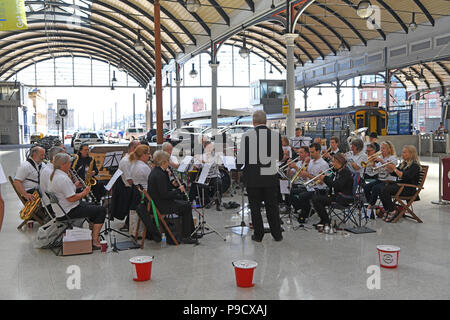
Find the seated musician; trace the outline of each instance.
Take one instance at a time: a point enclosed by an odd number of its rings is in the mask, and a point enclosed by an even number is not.
[[[130,169],[130,173],[129,177],[132,181],[135,186],[141,185],[145,190],[147,187],[148,177],[151,173],[151,169],[148,163],[150,158],[150,150],[149,146],[140,144],[136,148],[134,152],[129,155]]]
[[[183,200],[183,192],[185,192],[184,186],[175,189],[171,183],[167,173],[167,169],[169,165],[170,155],[163,151],[156,151],[153,156],[155,167],[152,171],[148,179],[148,192],[161,214],[168,214],[175,213],[181,217],[182,227],[182,242],[188,244],[197,243],[197,240],[191,237],[194,227],[191,204],[187,201]]]
[[[387,163],[397,160],[395,153],[395,149],[392,143],[388,141],[381,142],[381,157],[377,157],[369,162],[375,162],[372,166],[373,170],[378,173],[378,178],[374,181],[369,183],[364,186],[364,190],[366,198],[369,204],[367,210],[368,217],[372,217],[372,210],[375,205],[378,198],[382,191],[386,186],[387,184],[392,183],[396,181],[396,177],[390,174],[390,172],[386,169]],[[373,218],[375,217],[373,214]]]
[[[95,176],[98,175],[99,171],[96,165],[96,161],[89,154],[89,148],[88,144],[81,144],[78,152],[74,159],[72,164],[72,168],[87,185],[89,180]],[[96,185],[91,187],[94,196],[97,202],[99,202],[104,193],[104,187],[98,183]]]
[[[219,164],[220,159],[216,155],[213,144],[208,140],[205,144],[204,152],[200,155],[195,155],[195,166],[199,168],[204,166],[204,164],[209,164],[210,168],[207,176],[206,185],[195,183],[191,185],[191,191],[190,196],[192,201],[195,197],[197,191],[199,194],[199,198],[204,195],[204,204],[206,208],[210,208],[212,204],[210,193],[210,188],[212,193],[212,194],[216,196],[216,211],[222,211],[220,207],[221,203],[222,193],[222,181],[220,177]]]
[[[298,220],[299,224],[303,224],[308,216],[311,208],[310,201],[314,194],[326,194],[326,186],[323,182],[318,184],[310,185],[306,186],[306,190],[294,196],[291,200],[293,204],[295,209],[301,209]],[[311,160],[309,161],[308,168],[300,173],[300,177],[306,180],[311,179],[315,177],[322,172],[330,168],[329,167],[325,160],[321,157],[321,145],[317,143],[312,143],[309,149],[310,151]]]
[[[302,132],[301,128],[296,128],[295,132],[295,136],[290,139],[291,141],[291,146],[295,153],[298,153],[299,150],[298,149],[303,145],[303,141]]]
[[[180,165],[176,156],[172,155],[173,148],[172,144],[168,142],[164,142],[162,145],[162,150],[170,155],[169,164],[170,168],[174,169],[178,169],[178,168]]]
[[[309,163],[310,159],[310,154],[309,147],[305,146],[303,146],[298,149],[299,150],[298,155],[299,157],[297,162],[292,162],[294,163],[289,164],[289,171],[287,175],[287,176],[291,178],[295,173],[307,163]],[[295,181],[297,182],[304,179],[299,179]]]
[[[363,174],[364,169],[361,163],[364,162],[362,161],[367,162],[367,155],[363,152],[364,144],[362,140],[360,139],[356,139],[351,142],[351,151],[347,152],[346,155],[347,165],[352,172],[353,173],[359,173],[361,177]]]
[[[298,149],[299,150],[298,155],[298,161],[292,163],[288,165],[288,170],[287,175],[291,180],[296,175],[299,170],[306,170],[310,160],[310,156],[309,147],[303,146]],[[291,195],[298,194],[302,192],[307,191],[303,184],[305,181],[298,172],[297,178],[292,182],[291,189],[291,194],[285,195],[285,199],[284,201],[286,205],[290,208],[292,204]],[[283,202],[282,201],[281,191],[279,197],[279,202]]]
[[[376,132],[371,132],[369,136],[369,144],[373,144],[375,147],[375,152],[381,151],[380,150],[380,146],[377,142],[377,140],[378,136]]]
[[[326,175],[321,175],[318,179],[327,185],[330,190],[330,196],[317,194],[312,197],[312,201],[315,212],[316,211],[320,218],[319,224],[324,225],[324,233],[330,233],[330,218],[325,208],[327,206],[334,202],[347,206],[352,201],[353,189],[353,178],[350,169],[346,166],[347,162],[345,157],[342,153],[338,153],[332,156],[333,173],[334,171],[333,177]]]
[[[130,172],[131,162],[130,164],[129,158],[130,154],[134,152],[136,148],[140,143],[139,140],[132,140],[128,145],[127,154],[125,154],[119,162],[119,169],[123,172],[121,176],[114,185],[112,193],[112,205],[113,217],[122,220],[126,215],[126,219],[124,225],[120,227],[120,231],[128,231],[129,227],[129,211],[132,192],[131,186],[133,185],[133,180],[131,179]]]
[[[421,169],[416,148],[411,145],[405,145],[402,151],[402,163],[397,167],[393,164],[387,164],[386,168],[388,172],[397,177],[397,181],[389,184],[381,191],[380,198],[386,213],[382,220],[389,222],[393,221],[399,213],[397,209],[396,210],[391,197],[399,191],[400,187],[398,183],[417,185],[419,182]],[[400,195],[407,196],[412,196],[416,192],[416,188],[410,187],[405,187]]]
[[[327,161],[329,163],[331,162],[333,155],[337,154],[339,151],[339,138],[335,136],[332,136],[330,139],[330,146],[329,151],[327,150],[322,156],[326,162]]]
[[[16,175],[14,179],[14,185],[19,194],[27,201],[34,200],[33,195],[34,191],[38,190],[40,180],[40,176],[42,167],[46,167],[42,163],[45,158],[45,149],[39,146],[35,146],[30,149],[30,153],[29,157],[26,161],[21,164],[17,170]]]
[[[60,205],[64,211],[56,204],[52,204],[52,207],[58,220],[63,220],[67,218],[71,219],[86,218],[93,224],[92,233],[93,249],[100,249],[100,240],[99,235],[106,216],[106,207],[95,205],[80,201],[82,199],[88,195],[90,191],[90,187],[86,187],[83,191],[76,193],[76,186],[71,180],[68,175],[71,165],[70,156],[65,153],[59,153],[54,156],[53,164],[54,168],[50,176],[49,192],[54,193]],[[63,214],[67,213],[67,217]]]
[[[367,184],[368,183],[374,181],[378,179],[378,173],[374,168],[374,161],[370,160],[369,162],[369,159],[376,157],[373,155],[376,153],[376,149],[375,145],[369,143],[366,147],[366,153],[368,157],[368,162],[367,163],[364,170],[364,176],[363,176]],[[368,199],[367,193],[366,195],[366,199]]]
[[[283,164],[284,164],[290,159],[292,159],[292,150],[289,144],[289,140],[286,135],[281,137],[283,153],[283,158],[280,162]]]
[[[50,176],[52,173],[54,168],[53,165],[54,157],[59,153],[65,153],[65,150],[63,148],[55,146],[50,149],[48,153],[49,162],[46,165],[41,171],[40,178],[40,183],[39,185],[41,193],[41,197],[42,205],[47,207],[48,212],[53,216],[55,216],[51,205],[46,193],[50,184]],[[81,185],[78,181],[77,187],[81,187]]]

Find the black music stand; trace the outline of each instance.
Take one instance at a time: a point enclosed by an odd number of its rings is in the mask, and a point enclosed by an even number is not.
[[[100,234],[104,234],[106,237],[109,233],[109,242],[113,252],[116,252],[129,249],[137,249],[141,246],[133,241],[129,241],[121,242],[117,243],[114,234],[114,242],[112,242],[111,237],[112,233],[114,232],[126,237],[127,238],[131,238],[131,236],[121,232],[111,227],[111,221],[114,220],[110,206],[112,198],[110,193],[112,186],[112,184],[107,190],[107,185],[103,187],[108,191],[109,195],[105,197],[108,202],[107,206],[107,211],[108,215],[106,219],[105,229]],[[104,162],[102,167],[110,171],[110,168],[116,167],[116,169],[113,169],[116,173],[119,162],[118,157],[120,157],[123,152],[111,152],[106,154]],[[117,177],[113,177],[115,179],[113,183],[114,185],[115,180],[121,178],[120,175]]]

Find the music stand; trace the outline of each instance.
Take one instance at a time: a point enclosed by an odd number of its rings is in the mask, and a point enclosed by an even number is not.
[[[104,234],[106,237],[109,233],[109,242],[113,252],[116,252],[129,249],[136,249],[141,247],[133,241],[119,242],[118,244],[114,234],[114,242],[112,242],[111,237],[113,232],[117,233],[128,238],[132,237],[131,236],[114,229],[111,226],[111,220],[113,220],[111,209],[110,207],[112,198],[111,193],[111,189],[116,181],[120,177],[123,172],[117,169],[109,182],[105,187],[109,194],[107,197],[108,203],[107,213],[108,213],[104,230],[100,234]],[[103,167],[107,169],[113,167],[117,164],[117,168],[119,162],[116,158],[121,156],[123,152],[111,152],[106,154],[104,162]]]
[[[216,230],[210,225],[206,222],[204,210],[204,191],[207,186],[209,186],[204,182],[206,182],[206,178],[210,167],[210,165],[205,165],[202,169],[202,170],[198,176],[197,181],[195,181],[195,182],[197,186],[197,193],[200,198],[199,189],[199,187],[200,183],[203,187],[202,188],[202,195],[201,199],[202,205],[202,213],[199,217],[199,221],[198,225],[191,234],[191,237],[195,234],[200,230],[202,236],[207,234],[214,233],[215,233],[225,241],[226,241],[226,238],[224,237]],[[205,233],[205,229],[211,230]]]
[[[112,174],[116,171],[119,165],[120,160],[122,157],[123,151],[112,151],[114,152],[109,152],[105,154],[105,157],[103,163],[102,168],[106,169]]]

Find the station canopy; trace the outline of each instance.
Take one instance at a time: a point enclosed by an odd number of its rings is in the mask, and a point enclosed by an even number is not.
[[[0,80],[6,80],[21,70],[35,63],[57,57],[88,57],[109,63],[125,70],[144,88],[155,74],[154,0],[31,0],[25,2],[28,25],[28,30],[0,32]],[[160,0],[161,16],[162,64],[169,64],[172,59],[189,58],[211,47],[211,40],[219,44],[230,44],[242,47],[245,43],[248,48],[278,68],[286,68],[286,49],[284,37],[286,18],[285,1],[277,1],[272,9],[273,0],[199,0],[200,6],[194,10],[187,7],[186,0]],[[408,33],[411,20],[420,25],[434,26],[437,19],[450,15],[450,6],[448,0],[371,0],[382,12],[381,28],[371,30],[366,27],[366,20],[357,15],[359,0],[299,0],[291,2],[294,8],[293,15],[306,3],[311,3],[299,18],[295,31],[300,36],[296,39],[294,52],[296,65],[301,66],[308,62],[324,59],[329,55],[337,55],[340,49],[350,50],[356,46],[366,46],[368,41],[374,39],[385,40],[390,33]],[[422,66],[424,75],[430,83],[448,76],[448,65],[444,60],[442,67]],[[404,78],[413,88],[423,82]],[[137,50],[136,43],[139,38],[143,43],[143,50]],[[405,78],[415,71],[405,70]],[[433,75],[427,67],[438,71]]]

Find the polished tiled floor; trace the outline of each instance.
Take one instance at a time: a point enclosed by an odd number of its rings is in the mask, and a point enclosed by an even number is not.
[[[159,244],[147,240],[145,250],[134,250],[103,254],[98,252],[88,255],[65,257],[56,257],[49,250],[34,249],[32,242],[38,228],[19,230],[15,229],[20,222],[18,215],[21,206],[9,184],[2,186],[2,194],[6,203],[5,221],[0,236],[0,299],[450,299],[450,207],[433,205],[430,201],[438,199],[438,169],[437,158],[423,158],[422,162],[431,166],[421,201],[417,203],[416,210],[425,223],[420,224],[404,219],[399,224],[387,224],[379,220],[368,224],[377,231],[372,234],[326,235],[313,231],[293,230],[286,222],[283,242],[275,242],[268,233],[261,244],[253,242],[249,236],[243,237],[230,232],[223,226],[238,223],[240,219],[235,210],[225,210],[221,213],[211,210],[206,211],[207,222],[226,237],[226,243],[216,234],[206,235],[198,246],[189,245],[161,248]],[[378,264],[378,257],[376,248],[377,244],[391,244],[401,247],[399,267],[393,270],[381,269],[381,289],[367,289],[367,267]],[[259,262],[254,277],[255,287],[245,289],[236,287],[234,272],[231,262],[238,259],[250,259]],[[137,283],[132,280],[132,268],[128,259],[138,255],[155,255],[151,282]],[[14,175],[17,165],[24,158],[20,150],[0,150],[0,160],[7,175]],[[72,265],[80,266],[81,273],[81,290],[68,290],[66,284],[68,277],[67,268]],[[240,197],[235,197],[235,201],[240,202]]]

